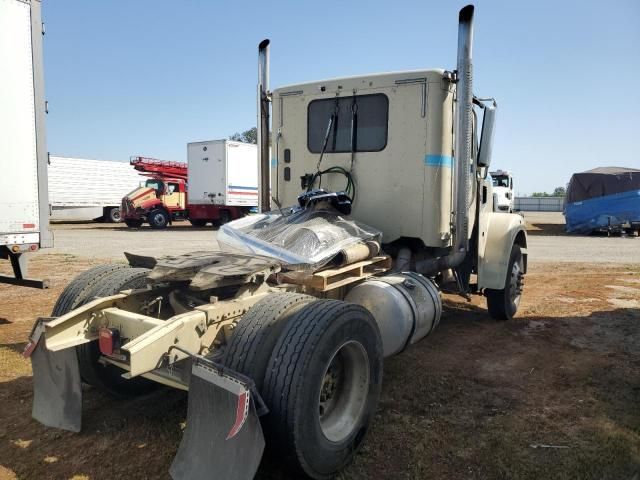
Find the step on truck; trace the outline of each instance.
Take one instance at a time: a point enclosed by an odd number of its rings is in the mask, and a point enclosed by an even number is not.
[[[49,214],[47,172],[47,153],[46,146],[44,84],[42,48],[44,31],[41,19],[41,6],[39,0],[0,0],[0,65],[2,72],[0,98],[0,259],[10,260],[14,276],[0,275],[0,282],[38,288],[46,288],[47,281],[28,278],[28,254],[53,245],[53,236],[49,229]]]
[[[491,182],[488,176],[497,102],[472,94],[472,5],[460,10],[457,65],[454,70],[436,69],[344,78],[268,89],[269,40],[259,44],[258,123],[261,213],[223,225],[217,237],[224,251],[151,258],[128,254],[130,268],[119,265],[95,267],[73,280],[56,303],[51,317],[36,321],[26,352],[31,357],[34,375],[33,417],[48,426],[79,432],[82,418],[82,381],[109,392],[137,395],[160,384],[188,391],[187,427],[169,473],[176,479],[248,479],[254,476],[265,449],[296,478],[329,479],[339,474],[366,440],[382,385],[383,358],[400,353],[435,330],[442,312],[441,289],[486,296],[489,315],[498,320],[511,320],[519,308],[527,262],[527,238],[521,216],[493,211]]]

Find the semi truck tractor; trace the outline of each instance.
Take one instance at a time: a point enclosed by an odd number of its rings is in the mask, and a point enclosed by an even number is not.
[[[489,173],[492,179],[494,198],[494,211],[513,213],[514,206],[513,178],[510,172],[502,170],[497,170]]]
[[[49,229],[49,215],[47,173],[47,149],[46,144],[44,84],[42,47],[44,30],[41,18],[40,0],[0,0],[0,65],[2,69],[0,98],[0,258],[11,262],[13,276],[0,275],[0,282],[39,288],[47,287],[47,281],[28,278],[28,254],[53,245],[53,236]]]
[[[473,94],[472,55],[473,5],[459,12],[457,63],[454,69],[428,69],[309,82],[269,90],[269,40],[259,44],[258,120],[261,213],[223,225],[217,237],[223,250],[153,258],[128,254],[129,266],[109,265],[92,268],[72,281],[60,297],[50,317],[36,321],[26,352],[32,359],[34,378],[33,416],[45,425],[75,431],[82,427],[82,381],[109,392],[134,396],[161,384],[189,391],[186,429],[169,473],[176,479],[248,479],[254,476],[265,449],[296,478],[334,478],[354,457],[372,424],[381,388],[384,357],[399,354],[436,330],[442,310],[441,288],[455,289],[461,296],[484,295],[491,317],[509,321],[518,311],[527,264],[527,238],[521,216],[493,211],[493,185],[488,177],[496,112],[496,100]]]

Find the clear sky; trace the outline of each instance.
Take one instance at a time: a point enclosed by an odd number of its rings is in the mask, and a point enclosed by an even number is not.
[[[307,1],[231,2],[196,0],[115,0],[111,1],[43,0],[43,16],[46,23],[45,52],[46,93],[49,101],[48,144],[51,154],[126,161],[133,154],[186,161],[186,142],[222,138],[255,125],[257,45],[262,38],[271,38],[271,86],[343,76],[434,67],[455,68],[457,13],[465,1]],[[496,97],[500,106],[492,166],[513,170],[518,194],[542,191],[566,184],[573,172],[610,165],[640,168],[640,0],[578,1],[494,1],[476,1],[474,60],[476,94]]]

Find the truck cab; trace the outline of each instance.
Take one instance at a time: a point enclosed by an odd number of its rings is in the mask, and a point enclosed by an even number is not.
[[[267,443],[284,454],[282,460],[294,478],[333,479],[351,461],[373,419],[382,380],[382,361],[427,336],[439,323],[443,306],[439,290],[452,290],[468,298],[471,292],[486,296],[489,315],[500,320],[511,320],[518,310],[526,270],[527,240],[522,217],[493,211],[493,181],[488,177],[497,104],[494,99],[473,96],[471,47],[474,6],[468,5],[459,12],[457,69],[434,69],[352,77],[307,83],[268,90],[269,40],[259,43],[258,121],[260,214],[223,226],[218,236],[221,252],[195,252],[158,258],[127,255],[131,266],[99,266],[73,280],[53,310],[57,318],[37,322],[26,350],[31,353],[34,376],[34,417],[46,425],[79,432],[82,418],[82,379],[96,379],[93,384],[113,393],[144,387],[146,380],[189,391],[187,427],[170,473],[174,479],[211,478],[252,479]],[[308,252],[329,247],[332,255],[316,260]],[[163,194],[146,186],[150,202]],[[264,434],[260,417],[267,414]]]
[[[494,211],[501,212],[513,213],[514,207],[513,178],[510,172],[501,170],[490,172],[492,180],[494,199]]]
[[[409,259],[400,267],[435,277],[442,281],[454,281],[463,292],[483,292],[504,291],[509,252],[515,244],[526,267],[526,235],[522,218],[517,215],[495,217],[493,197],[495,192],[492,178],[488,177],[496,103],[493,99],[483,100],[473,97],[474,114],[469,116],[469,157],[462,167],[456,160],[456,150],[461,148],[455,141],[456,118],[461,116],[456,95],[460,88],[459,74],[441,69],[425,69],[318,81],[281,87],[272,92],[273,129],[271,169],[271,189],[274,200],[278,205],[294,205],[301,191],[321,188],[330,191],[344,191],[353,199],[351,216],[382,231],[385,251],[396,258]],[[515,313],[516,305],[511,305],[508,317]]]
[[[178,178],[169,178],[158,176],[154,176],[147,179],[143,185],[129,193],[123,198],[121,210],[124,221],[130,227],[140,227],[146,220],[152,228],[164,228],[173,220],[184,217],[186,210],[187,192],[185,180]]]

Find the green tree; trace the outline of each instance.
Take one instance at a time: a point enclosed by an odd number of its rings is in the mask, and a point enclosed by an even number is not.
[[[253,127],[241,133],[236,132],[228,138],[234,141],[238,141],[246,143],[257,144],[257,127]]]
[[[563,197],[566,196],[566,191],[565,187],[557,187],[554,189],[553,196],[559,196]]]
[[[549,197],[564,196],[566,195],[566,191],[565,187],[556,187],[553,192],[554,193],[540,192],[534,192],[532,193],[532,197]]]

